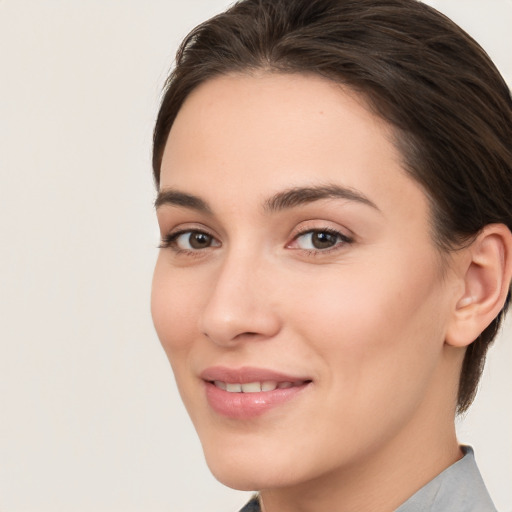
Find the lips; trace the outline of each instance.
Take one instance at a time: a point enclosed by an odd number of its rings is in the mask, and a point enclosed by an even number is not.
[[[285,381],[281,382],[275,381],[267,381],[244,383],[231,383],[217,380],[212,383],[217,387],[225,391],[235,393],[244,393],[267,392],[273,391],[276,389],[285,389],[303,385],[306,381]]]
[[[261,415],[277,406],[284,404],[297,396],[311,384],[311,379],[304,377],[288,375],[265,369],[246,367],[235,369],[220,367],[212,367],[203,371],[200,376],[205,383],[206,397],[211,408],[217,413],[230,418],[243,419],[249,419]]]

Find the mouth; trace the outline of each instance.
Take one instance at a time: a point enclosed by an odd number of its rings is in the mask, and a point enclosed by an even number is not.
[[[270,392],[279,389],[288,389],[294,387],[300,387],[311,381],[305,380],[293,381],[281,381],[281,382],[269,380],[265,381],[258,381],[246,383],[238,383],[226,382],[218,380],[213,381],[208,381],[218,388],[229,393],[251,393]]]
[[[254,418],[262,415],[276,407],[283,406],[291,400],[297,399],[313,383],[312,379],[282,374],[271,370],[245,367],[238,369],[233,369],[221,367],[212,367],[202,372],[201,377],[204,382],[207,402],[211,409],[216,413],[228,418],[242,420]]]

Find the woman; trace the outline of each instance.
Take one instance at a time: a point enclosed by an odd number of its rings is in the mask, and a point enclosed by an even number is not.
[[[153,166],[158,192],[156,207],[162,242],[153,282],[152,310],[155,326],[175,374],[179,390],[201,440],[210,470],[226,486],[260,492],[243,510],[281,511],[495,510],[476,467],[471,448],[458,446],[453,417],[469,407],[476,391],[487,348],[495,336],[510,298],[512,265],[512,101],[507,86],[487,56],[466,33],[430,7],[413,0],[245,0],[195,29],[183,43],[168,83],[155,128]]]

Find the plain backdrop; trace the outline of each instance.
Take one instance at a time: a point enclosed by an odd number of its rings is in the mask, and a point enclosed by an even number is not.
[[[154,193],[150,167],[151,134],[162,87],[179,42],[193,26],[222,9],[229,3],[223,0],[122,0],[0,0],[0,512],[92,511],[147,512],[237,511],[248,496],[219,485],[207,471],[196,436],[176,393],[170,368],[153,330],[149,308],[150,283],[159,240],[152,205]],[[473,445],[486,482],[500,511],[512,512],[512,328],[510,320],[491,353],[477,402],[459,426],[460,441]],[[430,3],[453,18],[481,42],[512,84],[512,2],[508,0],[438,0]]]

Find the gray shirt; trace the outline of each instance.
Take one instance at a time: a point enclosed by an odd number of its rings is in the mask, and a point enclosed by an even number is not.
[[[472,447],[463,446],[465,456],[445,470],[418,491],[399,507],[395,512],[497,512],[489,495],[476,464]],[[261,512],[257,497],[255,497],[239,512]]]
[[[489,495],[476,464],[472,447],[465,446],[461,448],[465,453],[464,457],[446,469],[418,491],[395,511],[397,512],[496,512],[496,509]]]

